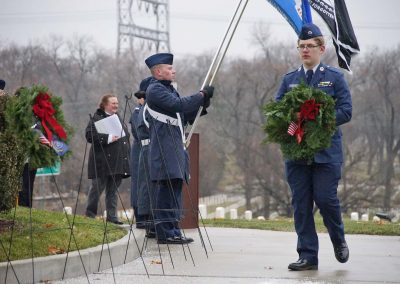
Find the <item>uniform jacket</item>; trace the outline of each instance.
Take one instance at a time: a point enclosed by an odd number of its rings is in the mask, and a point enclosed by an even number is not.
[[[108,116],[102,109],[98,109],[93,116],[93,121],[90,121],[87,126],[85,136],[87,141],[92,144],[89,155],[88,178],[92,179],[96,178],[96,171],[98,176],[113,175],[120,175],[125,178],[130,176],[130,170],[129,157],[130,153],[129,140],[129,135],[128,130],[122,121],[121,122],[126,136],[112,143],[108,144],[108,134],[102,134],[97,132],[93,122],[95,122],[105,118]]]
[[[310,86],[317,88],[323,91],[334,98],[335,102],[336,120],[337,129],[332,138],[332,142],[330,147],[320,151],[314,155],[314,162],[319,163],[343,163],[342,138],[342,133],[339,126],[350,121],[352,116],[352,104],[350,91],[342,73],[337,69],[321,63],[318,67],[312,79]],[[293,88],[302,82],[306,82],[305,72],[302,66],[296,70],[289,73],[284,76],[283,80],[276,96],[276,100],[281,100],[284,95]]]
[[[143,106],[141,106],[137,117],[137,136],[139,140],[140,141],[145,139],[149,139],[150,135],[149,133],[149,129],[146,124],[143,115],[144,115],[145,105]],[[146,120],[148,123],[149,119],[149,114],[147,113],[145,113]]]
[[[130,120],[131,128],[132,135],[134,139],[132,144],[131,153],[131,176],[132,180],[131,185],[131,203],[132,207],[137,207],[137,201],[138,197],[137,196],[138,192],[137,187],[139,162],[140,148],[141,150],[140,144],[140,140],[137,134],[138,120],[139,112],[142,107],[143,106],[139,105],[133,110]]]
[[[188,156],[183,144],[181,131],[179,127],[174,125],[163,123],[150,116],[149,123],[150,136],[149,153],[150,179],[153,180],[181,179],[187,182],[189,178],[189,165]],[[203,104],[204,100],[203,96],[199,93],[189,96],[181,97],[171,84],[171,81],[160,81],[153,78],[146,92],[146,101],[150,109],[177,119],[177,112],[184,124],[194,119],[199,108]]]
[[[139,171],[137,184],[138,188],[138,210],[140,215],[151,215],[151,210],[150,201],[152,201],[154,206],[155,197],[151,182],[149,176],[148,154],[149,150],[149,145],[141,145],[140,153],[139,158]],[[145,113],[145,107],[142,107],[139,112],[137,122],[137,134],[140,141],[142,140],[149,139],[150,136],[149,129],[146,124],[143,115],[147,116],[146,117],[146,121],[149,121],[149,115]]]

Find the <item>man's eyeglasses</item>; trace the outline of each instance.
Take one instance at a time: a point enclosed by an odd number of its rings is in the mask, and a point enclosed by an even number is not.
[[[303,50],[307,49],[309,50],[320,46],[321,45],[306,44],[302,44],[298,46],[297,49],[299,50]]]

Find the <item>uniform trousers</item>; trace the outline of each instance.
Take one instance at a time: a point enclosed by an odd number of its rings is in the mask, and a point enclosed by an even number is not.
[[[182,191],[183,181],[180,179],[174,179],[170,180],[152,181],[155,190],[156,198],[156,204],[154,210],[154,223],[155,225],[157,238],[160,240],[173,237],[182,237],[181,232],[179,226],[179,222],[181,218],[182,198]]]
[[[34,169],[30,168],[29,163],[25,163],[23,170],[22,179],[22,188],[20,192],[19,190],[18,197],[18,205],[31,208],[32,206],[32,200],[34,184],[37,169]]]
[[[105,189],[105,201],[107,213],[107,221],[118,221],[117,210],[118,200],[118,196],[117,192],[122,180],[122,176],[118,175],[114,176],[107,176],[99,177],[96,179],[92,179],[92,185],[89,191],[88,197],[88,201],[86,211],[86,216],[90,217],[95,218],[97,214],[99,198]]]
[[[314,201],[318,207],[323,218],[323,222],[327,228],[331,240],[334,245],[345,242],[344,231],[339,200],[337,196],[337,191],[338,183],[341,177],[341,163],[321,163],[301,164],[291,161],[287,161],[285,165],[287,180],[292,192],[292,203],[294,210],[295,229],[298,236],[297,249],[300,258],[306,259],[311,263],[318,264],[318,238],[315,227],[313,212]]]

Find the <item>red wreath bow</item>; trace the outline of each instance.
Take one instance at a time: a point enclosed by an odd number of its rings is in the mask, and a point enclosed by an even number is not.
[[[288,134],[292,136],[295,135],[296,137],[297,143],[300,144],[302,140],[304,133],[304,129],[303,122],[306,120],[315,120],[319,113],[319,109],[321,104],[317,104],[314,99],[309,99],[311,100],[306,100],[300,107],[300,111],[298,114],[297,122],[291,122],[288,129]]]
[[[301,105],[300,110],[300,115],[303,120],[315,120],[319,113],[319,108],[321,104],[317,104],[315,101],[315,99],[309,99],[311,100],[307,100]]]
[[[44,130],[48,139],[48,140],[52,141],[52,133],[48,126],[49,124],[61,139],[66,139],[67,137],[65,130],[58,123],[53,116],[55,112],[52,104],[50,100],[50,96],[46,93],[39,93],[35,99],[35,103],[32,108],[34,113],[41,121]]]

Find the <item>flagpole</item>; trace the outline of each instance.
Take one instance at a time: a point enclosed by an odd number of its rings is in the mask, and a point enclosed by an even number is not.
[[[230,22],[227,30],[217,51],[210,66],[201,88],[202,90],[206,86],[212,84],[218,71],[221,64],[228,48],[230,44],[239,22],[246,7],[248,0],[240,0],[240,1]],[[198,120],[203,109],[203,106],[201,106],[198,111],[195,119],[188,135],[186,142],[186,147],[189,147],[191,138],[194,132],[195,127],[197,126]],[[228,34],[230,36],[227,41]]]

